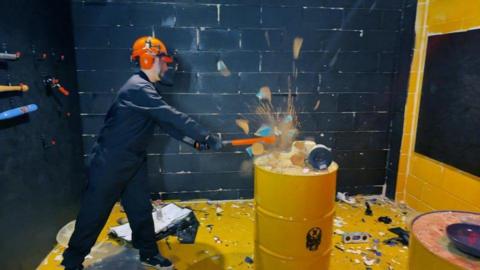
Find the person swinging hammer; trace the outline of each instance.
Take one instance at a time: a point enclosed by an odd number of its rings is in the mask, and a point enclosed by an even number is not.
[[[88,184],[83,198],[73,234],[63,255],[62,265],[68,270],[81,270],[84,259],[90,251],[106,222],[115,203],[120,199],[128,218],[132,231],[132,246],[139,250],[141,263],[160,270],[173,270],[173,263],[161,255],[156,244],[150,197],[147,181],[146,149],[153,136],[155,126],[157,125],[171,136],[186,143],[199,150],[221,150],[222,144],[220,136],[210,133],[187,115],[167,104],[155,88],[154,83],[158,82],[171,85],[173,82],[171,74],[175,71],[175,62],[173,57],[167,53],[167,49],[163,42],[157,38],[146,36],[137,39],[133,45],[131,59],[139,64],[140,71],[130,77],[118,92],[106,115],[103,126],[89,156]]]

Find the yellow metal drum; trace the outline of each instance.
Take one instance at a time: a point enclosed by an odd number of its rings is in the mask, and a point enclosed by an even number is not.
[[[411,230],[409,253],[409,270],[419,270],[434,269],[443,270],[480,269],[480,261],[461,252],[455,248],[446,235],[446,227],[452,223],[468,222],[480,224],[480,213],[474,213],[455,211],[440,211],[436,212],[432,212],[421,215],[414,219],[412,223]]]
[[[335,210],[334,205],[336,185],[336,175],[338,167],[337,163],[332,163],[328,170],[322,173],[298,175],[277,173],[260,166],[255,165],[255,205],[256,213],[255,236],[255,270],[325,270],[329,268],[330,255],[332,248],[332,224]]]

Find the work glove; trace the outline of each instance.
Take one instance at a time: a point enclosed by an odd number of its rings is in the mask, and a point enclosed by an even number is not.
[[[218,151],[222,148],[223,144],[222,143],[221,136],[214,134],[209,134],[204,140],[203,142],[195,142],[195,148],[200,151],[210,150],[211,149],[217,151]]]
[[[207,144],[209,148],[214,150],[217,151],[221,150],[223,146],[221,136],[220,134],[211,134],[207,136],[206,141]]]

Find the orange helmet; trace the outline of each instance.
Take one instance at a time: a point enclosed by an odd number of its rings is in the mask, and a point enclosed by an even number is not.
[[[132,51],[131,58],[132,61],[137,61],[142,69],[150,69],[153,65],[155,57],[160,57],[164,62],[168,63],[172,63],[173,61],[172,57],[168,55],[167,49],[164,43],[160,40],[154,37],[149,36],[145,36],[137,39],[134,43],[132,47]]]

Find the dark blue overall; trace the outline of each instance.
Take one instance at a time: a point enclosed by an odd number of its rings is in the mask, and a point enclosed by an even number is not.
[[[155,125],[159,125],[163,130],[177,139],[182,140],[186,137],[193,141],[203,142],[208,133],[189,117],[167,104],[158,93],[143,71],[131,77],[119,91],[105,118],[104,125],[92,150],[89,161],[88,184],[76,222],[75,230],[69,242],[69,246],[63,254],[64,258],[62,264],[68,267],[76,267],[82,264],[84,258],[90,251],[106,222],[115,203],[120,199],[128,218],[133,233],[132,238],[132,245],[139,250],[142,257],[149,257],[158,254],[155,238],[150,199],[147,180],[146,155],[146,147],[152,139]]]

